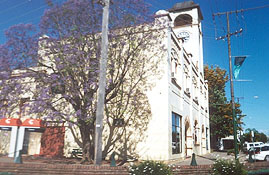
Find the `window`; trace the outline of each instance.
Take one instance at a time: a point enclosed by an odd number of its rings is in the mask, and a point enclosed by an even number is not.
[[[194,76],[192,77],[193,89],[194,97],[197,97],[198,99],[198,84],[196,78]]]
[[[0,99],[0,117],[7,117],[6,114],[8,105],[8,101],[6,99],[2,99],[1,101]]]
[[[182,14],[182,15],[177,16],[174,22],[174,26],[176,27],[176,26],[191,25],[192,23],[192,17],[190,15],[186,14]]]
[[[182,152],[182,127],[181,123],[182,117],[177,114],[173,112],[172,113],[172,154],[178,154]]]
[[[184,64],[184,69],[183,67],[184,73],[184,84],[185,90],[188,94],[190,91],[189,84],[189,80],[190,76],[189,75],[189,71],[187,65]]]
[[[175,49],[172,49],[171,52],[171,71],[173,75],[174,73],[174,77],[177,77],[178,79],[178,70],[180,65],[179,62],[179,57]]]
[[[199,135],[199,129],[197,120],[195,120],[194,127],[194,140],[196,145],[200,144],[199,143],[199,137],[198,139]]]
[[[20,99],[19,112],[19,116],[21,117],[25,117],[29,112],[30,107],[29,106],[30,98],[22,98]]]
[[[200,88],[200,93],[203,94],[203,89],[201,85]]]
[[[269,146],[263,146],[265,147],[261,147],[261,151],[269,151]]]
[[[209,150],[208,135],[209,135],[209,128],[206,127],[206,150]]]
[[[51,90],[53,94],[63,94],[65,91],[65,85],[63,80],[61,79],[60,74],[54,73],[52,75],[51,73],[51,77],[53,81],[53,83],[51,85]]]
[[[123,127],[124,125],[124,119],[113,119],[113,125],[117,127]]]

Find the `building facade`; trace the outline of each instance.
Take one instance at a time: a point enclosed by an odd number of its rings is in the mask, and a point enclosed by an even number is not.
[[[164,40],[167,52],[164,58],[163,74],[162,77],[156,84],[152,91],[147,93],[152,111],[152,116],[147,133],[148,138],[145,143],[141,143],[139,148],[141,159],[147,159],[166,160],[183,159],[192,155],[192,153],[202,155],[210,152],[210,148],[208,98],[208,89],[207,82],[204,78],[203,63],[203,53],[201,23],[203,17],[199,6],[191,1],[178,3],[168,10],[161,10],[156,13],[157,18],[168,22],[170,26],[165,29],[166,33]]]

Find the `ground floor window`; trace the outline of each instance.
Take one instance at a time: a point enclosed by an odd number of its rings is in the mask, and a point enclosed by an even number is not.
[[[173,112],[172,113],[172,154],[177,154],[182,152],[182,120],[181,122],[182,118],[180,115],[179,115]]]
[[[208,134],[209,130],[210,129],[206,128],[206,150],[209,150],[208,141]]]

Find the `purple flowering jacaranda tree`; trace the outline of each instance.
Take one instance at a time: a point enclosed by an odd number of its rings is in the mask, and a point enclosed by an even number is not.
[[[63,121],[68,123],[76,142],[83,150],[83,162],[93,160],[94,146],[96,102],[97,98],[101,35],[102,4],[94,0],[69,0],[61,4],[54,4],[48,0],[50,7],[44,14],[39,25],[40,31],[37,36],[29,25],[22,25],[16,28],[13,35],[3,47],[9,42],[13,42],[15,50],[4,49],[0,56],[6,55],[4,52],[9,52],[1,64],[8,60],[14,60],[20,64],[20,69],[23,79],[27,79],[27,83],[21,79],[14,82],[20,84],[7,92],[14,98],[21,98],[20,93],[28,93],[31,97],[28,111],[32,114],[36,114],[47,121]],[[163,35],[162,30],[158,29],[149,13],[148,8],[144,0],[116,0],[110,6],[108,67],[107,72],[107,84],[105,98],[105,104],[103,159],[114,150],[124,161],[130,156],[135,157],[135,145],[143,139],[143,133],[146,129],[151,113],[146,93],[154,84],[154,79],[159,77],[159,68],[161,53],[165,52],[162,48],[162,42],[159,38]],[[9,66],[10,74],[15,71],[13,66]],[[5,97],[1,99],[10,99]],[[79,131],[77,136],[76,131]]]

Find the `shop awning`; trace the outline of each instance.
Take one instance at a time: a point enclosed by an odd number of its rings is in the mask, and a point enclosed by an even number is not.
[[[22,124],[21,126],[30,127],[44,127],[43,122],[41,119],[26,119]]]
[[[0,126],[20,126],[22,123],[20,119],[16,118],[2,118],[4,119],[0,119]]]

